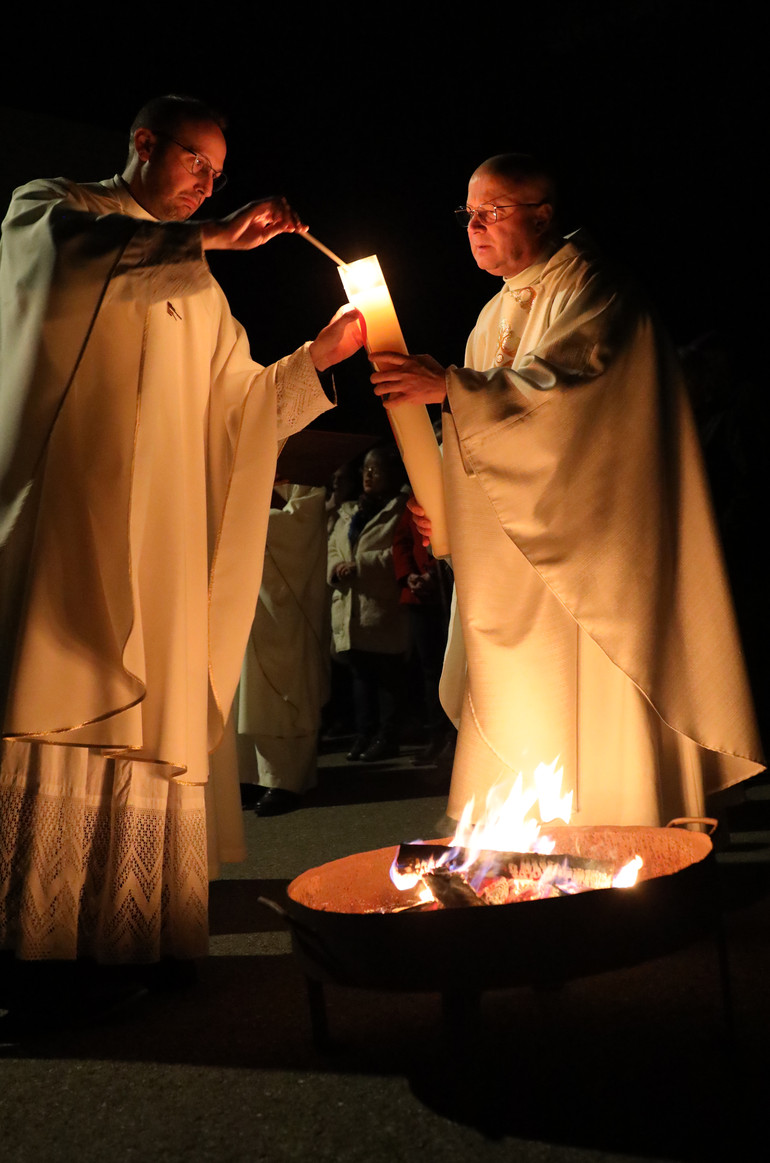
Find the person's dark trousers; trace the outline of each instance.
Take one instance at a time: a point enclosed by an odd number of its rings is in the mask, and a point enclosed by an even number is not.
[[[353,689],[357,735],[367,739],[381,739],[396,746],[399,740],[402,718],[402,698],[405,687],[405,656],[401,654],[387,654],[356,650],[352,650],[346,654],[353,674]]]

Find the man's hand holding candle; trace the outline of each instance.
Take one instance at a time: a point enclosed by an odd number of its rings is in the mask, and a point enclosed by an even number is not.
[[[430,543],[431,539],[432,527],[430,520],[426,514],[424,509],[417,501],[413,495],[407,501],[407,506],[413,516],[415,525],[422,538],[422,543],[426,548]]]
[[[310,344],[309,354],[317,371],[324,371],[336,363],[347,358],[364,345],[360,311],[347,305],[337,311],[330,322]]]
[[[370,378],[376,395],[386,397],[383,401],[386,407],[392,408],[405,403],[419,404],[442,403],[446,395],[446,370],[430,355],[406,355],[394,352],[372,352],[370,357],[380,370],[373,373]]]

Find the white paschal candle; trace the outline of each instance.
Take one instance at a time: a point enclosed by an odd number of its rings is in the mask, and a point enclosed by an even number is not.
[[[430,519],[432,528],[431,545],[434,557],[446,557],[450,552],[448,538],[443,485],[442,458],[428,412],[424,405],[406,403],[387,410],[389,419],[416,498]],[[366,323],[366,351],[389,351],[408,354],[391,298],[376,256],[370,256],[338,268],[349,302],[361,311]]]

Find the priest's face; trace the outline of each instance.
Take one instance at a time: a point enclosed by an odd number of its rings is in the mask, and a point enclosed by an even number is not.
[[[162,220],[187,220],[213,192],[213,172],[223,171],[226,152],[226,145],[223,133],[215,123],[190,121],[181,123],[172,136],[140,130],[139,134],[146,134],[146,138],[136,142],[136,149],[142,163],[139,174],[140,193],[139,202],[155,217]],[[209,164],[197,173],[191,172],[195,154]]]
[[[474,214],[468,227],[469,241],[474,258],[481,269],[503,277],[510,277],[523,271],[535,261],[543,249],[543,243],[552,215],[552,208],[547,202],[540,205],[522,205],[522,203],[540,203],[545,195],[538,183],[518,183],[480,168],[473,174],[468,187],[467,204],[469,209],[499,207],[496,221],[482,222],[478,214]]]

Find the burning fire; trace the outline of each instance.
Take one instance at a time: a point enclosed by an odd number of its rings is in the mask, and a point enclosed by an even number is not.
[[[572,808],[572,793],[561,796],[563,771],[556,758],[551,765],[540,764],[534,774],[534,785],[526,789],[520,773],[507,795],[504,783],[494,786],[488,794],[482,819],[473,825],[474,799],[466,805],[450,846],[442,847],[418,844],[401,846],[389,873],[394,884],[403,891],[420,888],[419,902],[439,901],[443,904],[492,904],[573,894],[597,887],[633,887],[643,862],[638,855],[617,872],[604,862],[569,856],[552,856],[556,841],[541,832],[540,824],[530,814],[536,803],[541,821],[548,822],[559,818],[568,824]]]
[[[643,864],[642,858],[637,854],[633,859],[623,866],[613,879],[612,884],[613,887],[633,887],[636,883],[638,872]]]
[[[523,777],[520,772],[510,793],[505,796],[505,783],[492,786],[487,796],[484,817],[475,825],[471,824],[476,800],[471,799],[464,809],[453,839],[453,848],[461,847],[475,854],[483,850],[549,852],[553,851],[553,841],[540,835],[540,826],[534,818],[526,818],[537,802],[541,819],[547,822],[559,818],[568,823],[571,815],[573,792],[561,797],[562,767],[557,768],[558,756],[551,765],[539,764],[534,774],[534,786],[525,791]]]

